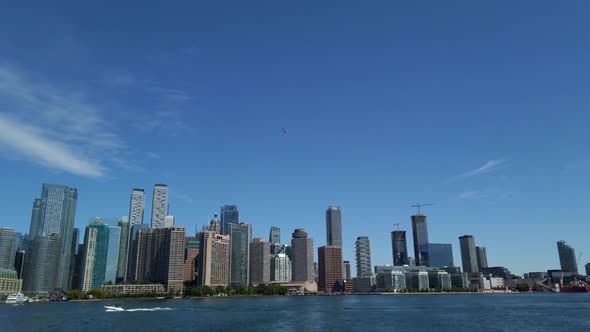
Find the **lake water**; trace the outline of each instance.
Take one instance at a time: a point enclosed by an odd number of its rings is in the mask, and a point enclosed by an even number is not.
[[[442,331],[590,331],[590,294],[516,294],[512,295],[436,295],[299,297],[219,298],[180,300],[125,300],[101,302],[33,303],[20,306],[0,304],[0,331],[101,331],[105,332],[124,331],[190,331],[205,330],[228,331],[303,331],[322,330],[345,331],[390,331],[395,330]],[[125,312],[109,312],[104,310],[104,304],[114,304],[125,308]]]

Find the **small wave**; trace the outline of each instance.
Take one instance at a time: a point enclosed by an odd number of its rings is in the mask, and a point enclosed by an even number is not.
[[[170,311],[174,310],[172,308],[162,307],[156,307],[154,308],[143,308],[127,309],[124,311],[129,312],[147,312],[164,311]]]

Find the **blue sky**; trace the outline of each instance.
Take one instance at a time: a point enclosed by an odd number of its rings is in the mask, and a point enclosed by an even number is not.
[[[305,228],[318,246],[325,244],[325,208],[332,204],[342,206],[345,258],[353,261],[355,237],[366,234],[372,240],[373,264],[392,263],[390,235],[396,221],[410,231],[411,204],[418,202],[437,203],[423,210],[429,217],[430,241],[453,244],[456,264],[460,265],[458,236],[473,233],[478,245],[487,246],[490,265],[503,265],[518,273],[559,268],[556,241],[564,239],[583,253],[582,263],[590,260],[588,205],[590,172],[588,90],[590,73],[588,3],[584,1],[498,1],[480,4],[469,1],[425,1],[417,3],[390,1],[351,2],[219,1],[119,4],[84,4],[58,1],[28,5],[5,5],[0,13],[0,160],[5,188],[2,225],[28,231],[32,203],[44,182],[68,185],[80,189],[76,225],[83,228],[90,218],[127,215],[131,188],[145,188],[150,201],[154,183],[169,184],[171,212],[190,232],[208,222],[222,204],[239,204],[242,219],[253,224],[253,235],[267,237],[271,224],[282,228],[284,242],[295,227]]]

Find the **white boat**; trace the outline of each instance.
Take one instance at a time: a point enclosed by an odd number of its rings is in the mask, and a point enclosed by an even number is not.
[[[113,305],[104,305],[105,310],[112,311],[124,311],[126,310],[121,307]]]
[[[8,304],[20,304],[24,302],[25,302],[26,298],[25,298],[24,294],[20,293],[13,293],[8,296],[6,302]]]

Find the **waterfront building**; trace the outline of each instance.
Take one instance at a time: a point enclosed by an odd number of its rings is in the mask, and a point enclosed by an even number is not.
[[[400,266],[409,265],[409,262],[407,248],[406,231],[397,230],[391,232],[391,236],[393,256],[393,264],[396,266]]]
[[[478,269],[481,273],[482,269],[483,269],[488,267],[487,258],[487,251],[485,247],[482,247],[476,246],[476,253],[477,259]]]
[[[463,271],[467,273],[475,273],[479,271],[478,268],[474,237],[471,235],[465,235],[460,237],[459,236]]]
[[[137,268],[140,278],[139,280],[165,284],[168,293],[181,295],[183,291],[184,277],[184,268],[183,270],[186,240],[184,227],[172,227],[168,228],[155,228],[139,231],[138,263]]]
[[[105,276],[104,283],[110,283],[115,284],[117,280],[117,272],[119,260],[119,251],[121,234],[121,230],[120,226],[116,225],[108,225],[109,231],[107,256]]]
[[[429,243],[427,246],[428,258],[430,267],[450,267],[454,266],[453,253],[451,244],[433,243]]]
[[[252,229],[250,224],[244,223],[228,223],[228,234],[230,237],[230,284],[235,285],[241,285],[246,286],[250,284],[249,279],[250,244],[252,240]]]
[[[151,228],[161,228],[165,227],[166,223],[166,217],[168,214],[168,195],[169,191],[166,184],[156,184],[153,191],[152,209],[151,222]]]
[[[130,234],[130,225],[128,217],[124,216],[118,219],[118,225],[120,229],[120,233],[118,253],[118,257],[116,277],[117,282],[125,281],[126,274],[128,254]]]
[[[234,205],[225,205],[221,207],[220,214],[221,219],[220,222],[220,232],[217,232],[222,234],[227,235],[229,231],[228,223],[239,223],[239,211],[238,206]]]
[[[302,229],[296,229],[292,234],[291,248],[292,276],[292,281],[315,281],[314,272],[313,242],[313,239],[307,237],[307,233]]]
[[[280,253],[273,256],[271,260],[271,282],[291,282],[292,271],[291,266],[291,261],[288,255],[283,253]]]
[[[482,269],[482,274],[487,276],[491,275],[495,277],[499,277],[505,279],[511,279],[512,277],[512,273],[506,268],[501,266],[498,266],[494,267],[487,267]]]
[[[451,275],[451,283],[453,288],[468,289],[470,283],[470,279],[468,274],[466,273],[454,273],[452,274]]]
[[[107,265],[109,242],[109,227],[99,220],[95,220],[86,227],[84,242],[83,265],[81,276],[81,290],[86,292],[92,289],[100,288],[104,285]]]
[[[374,276],[369,276],[368,277],[354,278],[353,279],[353,291],[356,292],[370,292],[372,291],[376,281]]]
[[[185,249],[183,270],[184,280],[186,282],[193,282],[196,278],[197,267],[197,263],[200,247],[200,240],[196,237],[186,237],[185,242]]]
[[[144,219],[145,199],[145,194],[144,189],[134,188],[131,193],[129,213],[129,220],[130,226],[141,224],[143,224]]]
[[[451,277],[448,272],[439,270],[437,271],[428,271],[429,285],[430,288],[441,289],[443,290],[452,288],[452,282]]]
[[[576,260],[575,252],[574,248],[565,241],[557,241],[558,252],[561,266],[561,270],[565,272],[569,272],[578,273],[577,258]]]
[[[405,273],[406,283],[406,288],[416,290],[425,290],[429,289],[429,277],[428,272],[424,271],[411,271]]]
[[[118,285],[107,285],[103,286],[103,290],[112,294],[148,294],[165,295],[166,291],[163,284],[120,284]]]
[[[138,233],[142,230],[148,230],[148,224],[133,224],[130,229],[129,236],[128,253],[126,273],[126,281],[132,282],[135,281],[141,281],[138,268],[139,252],[140,238]]]
[[[371,271],[372,267],[371,256],[370,241],[367,236],[358,236],[356,242],[356,274],[357,278],[367,277],[372,275]]]
[[[343,291],[342,250],[341,246],[323,246],[318,248],[319,281],[318,285],[320,289],[327,293]]]
[[[411,215],[412,227],[413,231],[414,251],[416,263],[417,266],[429,266],[428,262],[428,258],[427,245],[429,242],[427,222],[427,216],[421,214]]]
[[[389,270],[377,274],[376,281],[376,287],[377,291],[391,292],[395,292],[397,291],[406,289],[406,281],[405,274],[400,271]]]
[[[17,243],[16,234],[13,228],[0,227],[0,269],[9,269],[13,270],[15,265],[15,260],[17,248]]]
[[[200,238],[200,247],[198,277],[198,284],[202,286],[228,286],[230,279],[230,236],[218,234],[211,231],[204,231],[199,234]]]
[[[272,226],[270,230],[269,239],[269,241],[271,244],[280,245],[281,241],[281,239],[280,228]]]
[[[8,269],[0,268],[0,295],[7,295],[21,292],[22,286],[22,280],[18,278],[16,271],[12,269]]]
[[[344,271],[344,276],[345,276],[344,280],[352,280],[351,272],[351,268],[350,261],[343,261]]]
[[[57,283],[57,267],[60,261],[61,246],[60,235],[56,233],[37,235],[31,243],[28,253],[25,258],[25,262],[23,286],[23,292],[34,295],[45,295],[55,290]]]
[[[261,238],[256,238],[250,245],[250,285],[269,284],[271,280],[271,266],[270,243]]]

